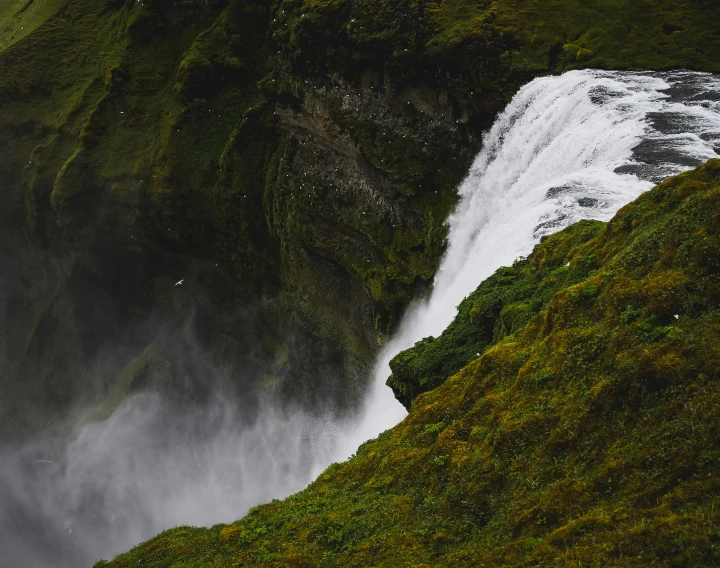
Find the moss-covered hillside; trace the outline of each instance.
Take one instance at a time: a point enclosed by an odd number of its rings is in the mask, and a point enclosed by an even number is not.
[[[5,0],[0,3],[0,307],[0,384],[4,397],[0,436],[35,431],[79,401],[121,400],[123,393],[145,388],[203,396],[202,374],[244,379],[246,398],[263,386],[312,406],[327,402],[348,407],[358,398],[378,345],[397,322],[408,301],[429,286],[444,246],[444,219],[455,203],[455,190],[495,114],[527,79],[540,74],[587,66],[627,69],[687,68],[720,71],[719,5],[703,0],[630,1],[450,0],[273,0]]]
[[[609,224],[582,223],[543,240],[528,259],[499,272],[473,295],[476,306],[494,287],[498,296],[508,298],[504,308],[481,312],[478,319],[455,321],[453,341],[471,343],[495,330],[492,347],[434,389],[415,397],[406,421],[363,445],[347,463],[331,465],[310,487],[292,497],[255,508],[238,523],[206,529],[182,527],[164,533],[111,562],[99,562],[96,567],[309,566],[717,566],[720,515],[720,159],[693,171],[670,179],[621,210]],[[516,292],[525,286],[538,290],[535,295]]]
[[[458,315],[439,338],[424,338],[413,347],[398,354],[390,363],[392,374],[388,381],[397,399],[409,409],[413,400],[421,393],[434,389],[493,345],[517,332],[542,310],[559,291],[586,279],[596,267],[583,256],[561,270],[557,270],[559,262],[574,251],[579,245],[595,237],[602,226],[598,221],[580,221],[562,232],[562,237],[554,236],[552,244],[536,250],[530,259],[518,261],[511,267],[502,268],[484,282],[458,306]]]

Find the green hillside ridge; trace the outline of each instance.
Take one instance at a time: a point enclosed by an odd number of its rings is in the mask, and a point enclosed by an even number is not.
[[[182,353],[199,353],[195,366],[232,378],[249,371],[250,390],[276,389],[284,400],[351,407],[362,395],[376,352],[411,300],[429,288],[444,248],[445,220],[456,202],[456,188],[480,146],[483,132],[522,84],[538,75],[580,68],[720,70],[719,4],[700,0],[631,1],[521,0],[357,0],[126,0],[0,1],[0,272],[6,277],[0,283],[0,346],[0,383],[8,405],[0,422],[0,437],[27,434],[45,427],[79,401],[121,400],[128,384],[200,397]],[[190,329],[197,345],[189,345],[180,330]]]
[[[714,566],[720,562],[717,549],[720,534],[720,159],[668,180],[624,208],[607,224],[582,222],[542,241],[528,258],[498,272],[465,301],[443,350],[455,343],[490,342],[494,344],[458,372],[413,399],[408,417],[399,425],[362,445],[348,462],[331,465],[311,486],[292,497],[254,508],[240,521],[207,529],[180,527],[166,532],[109,562],[101,561],[95,567],[308,566],[454,566]],[[480,314],[479,320],[467,317],[493,290],[508,301]],[[520,316],[517,298],[525,298],[528,316]],[[409,352],[422,359],[428,351],[419,346]]]
[[[419,0],[361,1],[285,0],[279,2],[274,37],[278,37],[295,67],[321,74],[330,70],[351,73],[368,65],[380,65],[401,78],[407,79],[421,77],[424,81],[449,90],[461,105],[468,104],[476,111],[491,110],[514,93],[519,84],[539,74],[582,68],[653,70],[687,68],[714,71],[719,69],[720,37],[711,22],[720,15],[720,7],[708,0],[691,1],[681,0],[445,0],[436,2]]]
[[[581,244],[595,237],[604,224],[596,221],[580,221],[553,238],[553,242],[535,251],[530,258],[516,261],[512,267],[504,267],[482,283],[477,289],[460,303],[457,316],[439,338],[424,338],[413,347],[398,354],[390,363],[392,373],[387,383],[394,391],[396,398],[409,409],[413,400],[420,394],[435,388],[493,345],[521,330],[533,317],[537,315],[560,290],[584,281],[595,268],[592,258],[581,256],[568,266],[558,265]]]

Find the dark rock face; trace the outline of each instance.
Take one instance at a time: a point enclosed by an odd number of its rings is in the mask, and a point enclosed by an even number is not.
[[[394,326],[408,301],[431,282],[445,236],[443,222],[454,202],[454,190],[480,142],[457,118],[449,94],[406,81],[395,84],[389,72],[368,69],[352,77],[311,75],[302,79],[283,57],[275,58],[264,41],[271,28],[271,9],[262,2],[152,2],[95,6],[76,0],[52,13],[32,13],[33,35],[4,46],[0,59],[3,76],[0,86],[0,197],[3,201],[2,378],[8,402],[1,430],[9,435],[44,427],[79,400],[90,404],[120,390],[146,388],[200,398],[214,380],[227,381],[251,393],[271,374],[281,398],[313,407],[352,405],[362,393],[379,341]],[[154,364],[135,364],[151,348]]]
[[[421,110],[408,99],[413,97],[410,89],[398,94],[372,88],[355,88],[339,79],[304,92],[298,107],[277,107],[278,127],[284,134],[275,180],[268,209],[269,223],[281,240],[284,290],[291,295],[292,310],[307,331],[312,329],[324,354],[335,345],[342,348],[328,359],[337,361],[342,372],[333,374],[352,378],[349,384],[362,386],[379,341],[394,326],[413,295],[429,286],[444,245],[444,219],[454,202],[454,186],[461,178],[478,143],[469,143],[468,133],[456,126],[450,113],[443,118],[437,98]],[[327,364],[328,356],[308,352],[292,366],[307,364],[321,367]],[[360,82],[370,82],[366,73]]]

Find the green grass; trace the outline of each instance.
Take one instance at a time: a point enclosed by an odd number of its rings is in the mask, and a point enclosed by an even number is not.
[[[53,17],[69,0],[40,0],[31,2],[27,0],[1,0],[0,5],[0,50],[4,50],[14,43],[21,40],[35,31],[45,22]]]

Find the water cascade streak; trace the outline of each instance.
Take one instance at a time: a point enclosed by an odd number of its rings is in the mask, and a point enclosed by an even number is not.
[[[720,76],[693,72],[637,73],[594,71],[573,71],[560,76],[540,78],[522,88],[485,137],[485,144],[459,191],[461,200],[449,221],[448,248],[435,279],[431,298],[410,310],[393,340],[386,346],[376,364],[375,378],[361,424],[342,443],[337,456],[347,457],[361,442],[398,423],[406,413],[385,385],[392,357],[426,337],[439,335],[456,316],[456,306],[495,270],[529,254],[542,236],[558,231],[582,219],[610,220],[619,209],[667,177],[689,169],[717,156],[720,151]]]
[[[406,413],[386,386],[389,359],[422,338],[440,334],[456,315],[456,306],[495,270],[529,253],[541,237],[581,219],[608,220],[621,207],[666,177],[700,164],[720,152],[720,76],[685,72],[648,74],[583,71],[535,80],[521,90],[485,137],[485,144],[460,190],[461,201],[449,221],[448,247],[429,299],[410,310],[398,332],[377,360],[374,381],[360,420],[349,422],[279,410],[271,401],[261,407],[254,422],[245,417],[240,404],[220,396],[206,408],[185,412],[149,393],[131,398],[106,421],[85,424],[60,444],[41,442],[15,450],[0,451],[0,565],[62,568],[87,565],[102,557],[109,558],[171,526],[229,522],[242,517],[250,506],[300,490],[332,461],[344,460],[362,443],[399,422]]]

